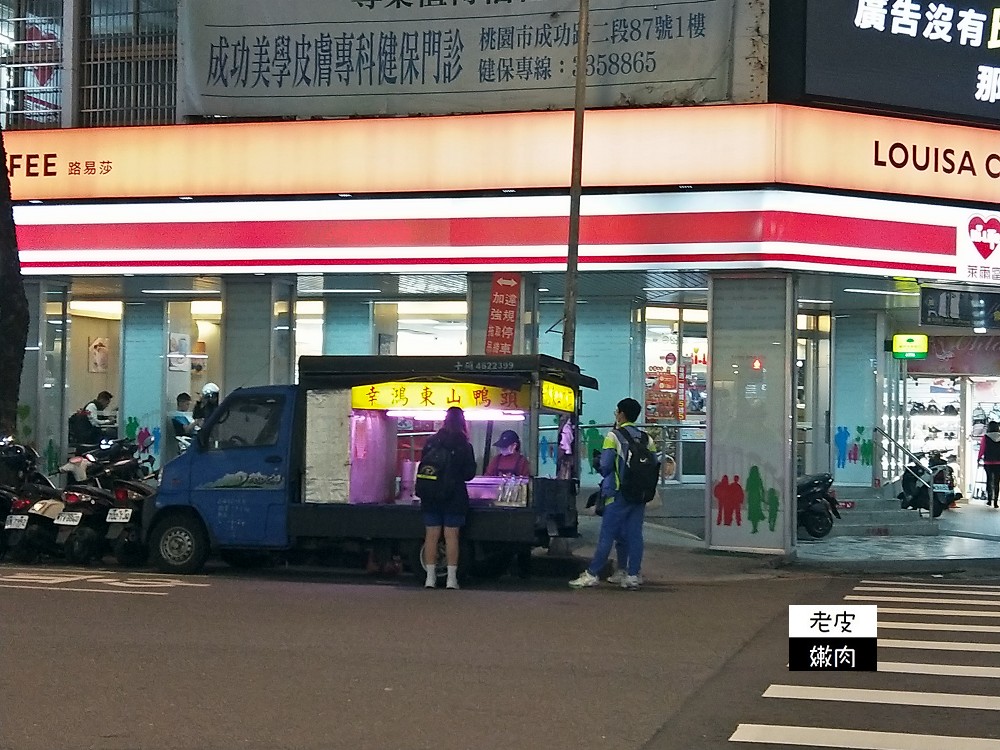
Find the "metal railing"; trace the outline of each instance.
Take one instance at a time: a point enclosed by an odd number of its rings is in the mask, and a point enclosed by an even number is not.
[[[925,466],[921,459],[913,453],[879,426],[875,426],[873,430],[876,434],[880,434],[897,449],[908,457],[921,469],[930,476],[931,471],[929,466]],[[903,473],[909,473],[915,478],[918,483],[924,485],[928,492],[928,518],[932,521],[936,520],[933,513],[934,493],[933,485],[915,472],[910,465],[903,464]],[[923,509],[917,508],[919,515],[923,517]]]

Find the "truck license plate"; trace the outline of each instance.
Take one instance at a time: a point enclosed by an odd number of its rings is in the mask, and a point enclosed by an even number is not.
[[[132,509],[124,508],[115,508],[109,510],[106,520],[109,523],[126,523],[130,521],[132,513]]]
[[[82,518],[82,512],[60,512],[54,521],[55,525],[74,526],[79,524]]]
[[[28,515],[7,515],[5,522],[4,529],[25,529],[27,525],[28,519]]]

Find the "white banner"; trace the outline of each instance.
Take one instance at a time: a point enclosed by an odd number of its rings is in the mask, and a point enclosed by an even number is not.
[[[179,11],[183,91],[180,114],[234,116],[352,116],[467,113],[573,108],[576,69],[578,0],[303,0],[181,0]],[[652,4],[645,0],[591,0],[589,49],[586,62],[588,108],[725,101],[728,97],[734,0],[697,0]]]

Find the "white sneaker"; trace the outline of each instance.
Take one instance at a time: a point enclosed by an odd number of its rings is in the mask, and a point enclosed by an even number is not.
[[[625,570],[619,569],[610,575],[606,580],[610,583],[614,585],[621,585],[621,584],[626,576]]]
[[[600,583],[600,579],[596,576],[585,570],[575,579],[569,582],[569,587],[576,589],[587,587],[592,587],[596,586]]]
[[[457,580],[449,578],[446,583],[446,589],[455,590],[459,590],[460,588]]]
[[[623,577],[620,585],[622,589],[631,590],[638,590],[642,582],[639,575],[631,576],[627,575]]]

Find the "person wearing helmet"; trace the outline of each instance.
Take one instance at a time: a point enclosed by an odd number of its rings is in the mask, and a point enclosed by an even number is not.
[[[212,382],[204,384],[201,393],[201,398],[194,407],[193,416],[197,424],[201,425],[208,420],[219,404],[219,386]]]

